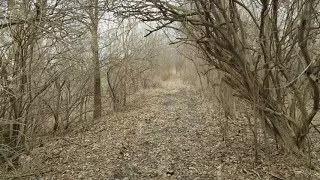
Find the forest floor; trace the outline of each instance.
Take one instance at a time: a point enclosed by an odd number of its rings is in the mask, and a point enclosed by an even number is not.
[[[165,82],[161,88],[148,89],[140,92],[130,97],[129,105],[127,110],[111,114],[93,124],[88,128],[75,131],[59,136],[48,138],[43,145],[33,149],[30,154],[21,157],[22,165],[18,171],[0,175],[3,179],[82,179],[87,180],[92,179],[126,180],[176,179],[183,180],[216,180],[232,179],[236,180],[247,179],[273,179],[277,180],[288,179],[320,179],[320,174],[311,170],[289,155],[278,149],[271,142],[268,159],[264,147],[259,147],[259,163],[255,165],[252,133],[249,129],[247,120],[240,117],[229,121],[229,129],[227,141],[222,141],[222,136],[220,132],[220,125],[223,118],[219,106],[212,102],[200,97],[192,87],[185,84],[178,79],[174,78]]]

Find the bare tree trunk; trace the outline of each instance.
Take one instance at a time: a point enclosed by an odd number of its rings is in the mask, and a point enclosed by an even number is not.
[[[66,86],[67,90],[66,99],[67,103],[66,101],[66,111],[64,121],[65,122],[64,125],[64,130],[68,129],[70,125],[70,117],[72,109],[71,100],[72,97],[71,92],[71,85],[70,81],[68,81]]]
[[[55,133],[58,129],[60,122],[59,123],[60,119],[60,115],[61,101],[61,96],[62,86],[59,81],[59,79],[57,79],[55,83],[56,83],[56,87],[58,92],[56,101],[56,105],[55,109],[53,113],[54,113],[54,121],[55,119],[54,124],[53,130]]]
[[[84,120],[83,116],[84,108],[84,102],[85,96],[82,95],[80,102],[80,106],[79,113],[80,114],[79,118],[79,122],[81,122],[82,127],[84,123],[83,119]]]
[[[259,97],[258,92],[260,91],[256,90],[255,84],[254,82],[253,93],[252,97],[254,98],[253,107],[253,119],[254,117],[253,122],[254,120],[253,124],[253,128],[254,142],[254,151],[255,161],[255,165],[259,164],[258,163],[258,124],[257,126],[258,120],[258,111],[257,106]]]
[[[100,66],[99,53],[98,34],[98,25],[99,21],[98,12],[98,0],[96,0],[92,3],[94,3],[94,8],[90,11],[91,13],[91,36],[92,56],[93,54],[92,61],[93,65],[94,81],[94,93],[93,112],[93,119],[97,119],[101,117],[102,106],[101,97],[101,83]]]

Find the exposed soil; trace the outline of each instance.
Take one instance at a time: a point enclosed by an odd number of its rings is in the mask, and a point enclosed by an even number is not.
[[[272,143],[269,147],[270,155],[267,159],[264,147],[259,148],[259,164],[254,165],[254,158],[252,141],[252,134],[247,126],[247,121],[238,113],[236,119],[230,121],[227,142],[223,142],[220,130],[220,124],[223,119],[222,113],[217,105],[200,97],[195,90],[176,79],[166,81],[162,88],[146,90],[131,96],[129,108],[125,111],[111,114],[92,125],[87,130],[83,129],[46,140],[43,146],[34,148],[30,154],[21,157],[21,169],[7,174],[3,174],[3,179],[99,179],[122,180],[178,179],[182,180],[231,179],[320,179],[320,174],[302,165],[295,158],[285,154]]]

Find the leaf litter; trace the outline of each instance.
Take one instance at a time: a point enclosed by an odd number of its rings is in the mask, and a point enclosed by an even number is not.
[[[223,114],[217,104],[199,96],[195,89],[176,79],[172,79],[163,84],[161,88],[148,89],[130,96],[128,109],[125,111],[113,113],[103,118],[98,122],[92,125],[88,129],[71,132],[60,137],[49,138],[44,145],[34,148],[30,154],[22,156],[22,165],[18,171],[2,175],[6,179],[51,179],[85,179],[136,180],[166,179],[197,180],[215,179],[219,180],[228,179],[240,180],[255,179],[320,179],[319,173],[297,163],[296,159],[271,145],[269,158],[266,157],[263,147],[259,148],[260,161],[259,165],[254,165],[254,151],[252,143],[252,134],[247,126],[247,121],[238,113],[236,119],[230,120],[227,142],[222,141],[222,136],[220,132],[220,122],[223,118]]]

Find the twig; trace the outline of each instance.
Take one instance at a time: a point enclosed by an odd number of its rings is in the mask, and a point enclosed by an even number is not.
[[[143,37],[146,37],[155,32],[160,30],[173,23],[173,21],[169,21],[169,22],[162,24],[164,25],[159,26],[152,30],[148,30],[149,32]]]
[[[23,178],[32,176],[37,175],[43,174],[53,171],[51,169],[49,170],[39,172],[35,172],[31,173],[23,174],[12,176],[6,176],[5,179],[10,179]]]
[[[311,122],[312,127],[319,133],[320,133],[320,131],[317,127],[320,125],[315,125],[312,123]]]
[[[263,171],[266,173],[274,177],[275,178],[279,179],[280,180],[286,180],[286,179],[272,173],[267,171]]]
[[[251,171],[259,177],[259,179],[262,179],[259,173],[252,169],[249,170]]]
[[[0,151],[0,155],[3,157],[7,164],[7,166],[10,166],[15,172],[16,170],[16,169],[12,162],[11,158],[7,157],[4,153]]]
[[[63,140],[72,145],[76,145],[81,147],[85,147],[90,146],[95,143],[96,142],[94,142],[87,144],[82,144],[75,142],[73,142],[65,138],[60,138]]]

